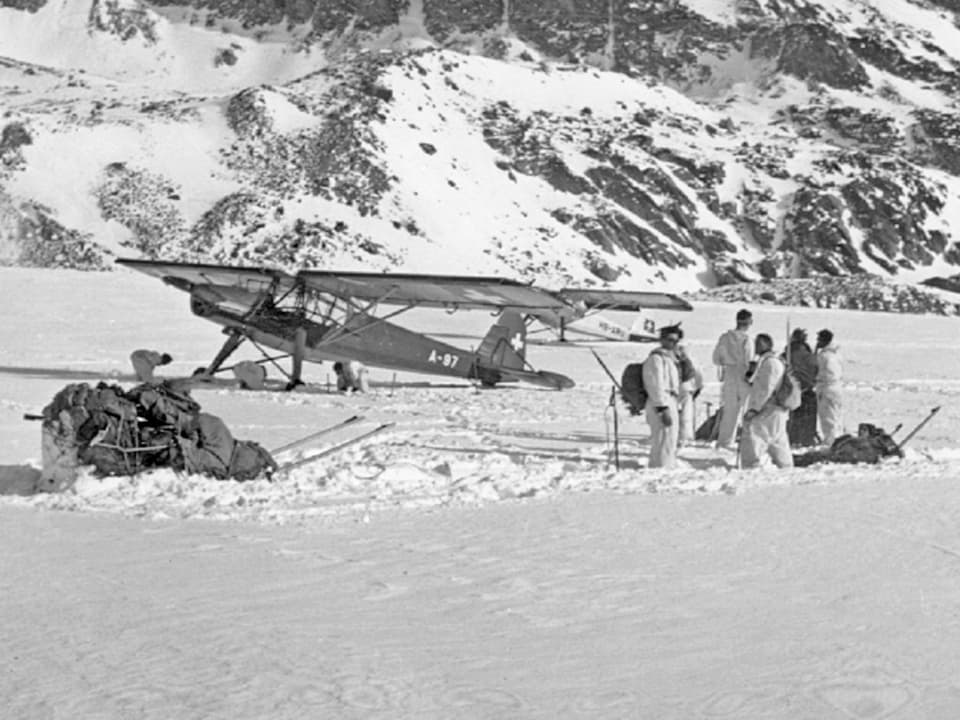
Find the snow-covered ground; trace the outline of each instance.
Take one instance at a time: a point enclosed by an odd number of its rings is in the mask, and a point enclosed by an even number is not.
[[[250,393],[221,385],[193,391],[204,409],[222,416],[236,436],[274,447],[355,414],[365,416],[359,429],[395,422],[375,439],[269,482],[234,484],[160,471],[135,478],[84,479],[67,495],[0,496],[0,612],[5,617],[0,677],[5,718],[774,718],[948,718],[960,715],[960,627],[955,610],[960,600],[960,443],[956,440],[960,337],[958,319],[755,306],[756,328],[781,339],[790,327],[833,328],[846,357],[848,428],[866,420],[905,434],[937,405],[941,412],[910,442],[905,461],[878,466],[738,471],[708,447],[685,448],[678,471],[646,471],[647,428],[621,412],[620,472],[610,462],[610,384],[586,347],[533,346],[533,365],[571,375],[578,387],[562,393],[518,386],[480,391],[465,383],[373,369],[374,391],[350,398],[328,391],[328,367],[311,365],[305,393]],[[211,358],[223,339],[214,326],[190,316],[185,295],[142,275],[1,269],[0,488],[15,494],[37,473],[40,425],[27,421],[67,382],[132,382],[127,355],[139,346],[173,353],[168,375],[185,375]],[[698,303],[693,313],[653,318],[683,322],[692,355],[712,379],[709,354],[717,334],[732,323],[735,306]],[[480,337],[492,319],[486,314],[421,313],[409,317],[411,327]],[[648,352],[649,346],[595,344],[612,369]],[[702,399],[715,404],[719,385],[711,381]]]

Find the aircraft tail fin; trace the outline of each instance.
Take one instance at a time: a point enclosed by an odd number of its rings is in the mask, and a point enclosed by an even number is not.
[[[526,325],[521,315],[513,311],[504,311],[496,323],[490,329],[482,341],[478,353],[480,361],[484,366],[505,369],[522,370],[526,365],[525,359],[526,345]]]

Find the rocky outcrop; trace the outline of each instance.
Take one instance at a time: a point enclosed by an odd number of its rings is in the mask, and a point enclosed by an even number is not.
[[[109,33],[117,36],[125,42],[139,36],[147,43],[154,44],[158,41],[155,18],[143,7],[124,7],[116,0],[91,0],[88,21],[88,26],[91,30]]]
[[[779,27],[763,28],[751,37],[749,54],[750,58],[764,58],[775,62],[777,70],[800,79],[818,82],[841,89],[859,89],[869,84],[869,79],[857,56],[851,51],[844,37],[823,23],[794,23]]]
[[[909,128],[909,136],[915,148],[915,157],[924,163],[944,170],[956,176],[960,176],[960,114],[949,114],[928,109],[915,111],[916,124]]]
[[[949,301],[934,293],[909,285],[894,284],[876,276],[861,275],[854,277],[826,277],[786,280],[770,280],[725,286],[688,295],[688,300],[719,301],[754,305],[763,304],[922,314],[960,315],[960,305]]]
[[[960,69],[943,50],[929,42],[925,43],[927,49],[941,56],[943,61],[954,65],[954,70],[946,70],[941,64],[925,58],[908,57],[898,44],[878,30],[864,29],[849,40],[849,47],[861,60],[895,76],[909,80],[918,80],[932,85],[947,92],[953,92],[960,88]]]
[[[103,172],[102,181],[94,191],[101,214],[104,219],[115,220],[130,230],[133,237],[132,248],[149,257],[159,257],[168,244],[176,243],[185,232],[184,222],[175,201],[179,199],[178,188],[168,179],[143,169],[133,168],[118,162],[107,166]]]
[[[218,19],[235,19],[240,21],[244,28],[253,28],[259,26],[284,24],[290,27],[309,23],[318,36],[333,32],[343,32],[349,29],[364,30],[379,30],[397,23],[401,12],[407,7],[408,0],[360,0],[356,2],[345,0],[330,2],[323,0],[282,0],[266,3],[255,0],[153,0],[153,4],[160,6],[191,7],[207,11],[207,22],[211,24]]]
[[[0,8],[11,8],[17,10],[22,10],[30,12],[35,12],[47,4],[47,0],[0,0]]]
[[[20,168],[23,164],[22,147],[32,144],[33,140],[30,133],[23,123],[13,122],[4,126],[0,134],[0,176],[4,172]]]
[[[0,265],[15,266],[88,270],[105,270],[110,261],[108,254],[97,244],[91,236],[65,227],[51,216],[49,210],[35,203],[16,203],[7,195],[0,193]]]

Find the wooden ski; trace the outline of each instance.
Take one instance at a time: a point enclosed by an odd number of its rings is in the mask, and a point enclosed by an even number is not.
[[[354,415],[341,422],[312,433],[272,450],[271,453],[275,455],[295,449],[346,426],[363,419],[361,415]]]
[[[382,424],[368,431],[303,458],[280,465],[277,472],[280,473],[286,473],[293,469],[332,455],[358,443],[384,430],[394,426],[395,423],[391,422]]]

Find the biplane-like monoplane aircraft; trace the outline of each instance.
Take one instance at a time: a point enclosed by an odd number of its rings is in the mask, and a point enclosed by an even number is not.
[[[302,270],[293,275],[274,269],[127,259],[116,262],[158,278],[169,285],[189,293],[192,313],[223,326],[227,339],[210,364],[199,371],[208,376],[220,371],[228,358],[244,341],[253,344],[263,355],[262,363],[291,358],[288,389],[301,383],[302,362],[357,361],[376,367],[477,380],[484,385],[520,381],[552,389],[572,388],[574,381],[562,374],[532,368],[526,360],[526,326],[533,318],[559,328],[592,307],[619,310],[637,310],[641,308],[692,309],[685,301],[667,293],[576,290],[551,291],[507,279],[487,277],[344,272]],[[476,350],[465,350],[389,321],[417,307],[457,310],[484,309],[497,312],[497,319]],[[271,356],[265,348],[281,352]]]

